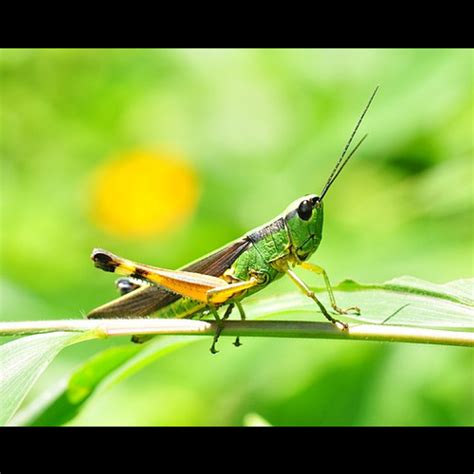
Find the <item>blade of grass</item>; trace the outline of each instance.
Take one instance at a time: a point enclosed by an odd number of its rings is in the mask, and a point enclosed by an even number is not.
[[[56,387],[21,411],[11,420],[10,425],[47,426],[56,426],[65,424],[76,416],[90,399],[137,372],[145,366],[193,341],[192,339],[166,338],[168,339],[157,339],[145,345],[134,345],[128,344],[109,348],[95,355],[82,364],[69,376],[59,382]]]
[[[0,415],[0,425],[6,424],[16,411],[37,379],[61,350],[67,346],[81,341],[98,337],[98,333],[94,331],[82,332],[84,333],[56,332],[26,337],[16,340],[0,346],[0,400],[1,404]]]

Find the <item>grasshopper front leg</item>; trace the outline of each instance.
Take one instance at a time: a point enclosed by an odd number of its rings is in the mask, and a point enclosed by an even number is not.
[[[300,267],[318,274],[322,275],[323,277],[332,307],[337,313],[342,314],[347,314],[351,312],[357,315],[360,315],[360,308],[355,306],[344,309],[340,308],[336,303],[335,297],[327,274],[325,270],[321,267],[317,265],[311,263],[305,262],[300,263]]]
[[[328,312],[324,306],[319,300],[316,296],[314,292],[307,286],[305,282],[298,277],[289,267],[286,271],[287,274],[296,285],[302,290],[304,294],[312,299],[319,307],[324,316],[331,322],[340,330],[348,330],[348,325],[332,317]]]

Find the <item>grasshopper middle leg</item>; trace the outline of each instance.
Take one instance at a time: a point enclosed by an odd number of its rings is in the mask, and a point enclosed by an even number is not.
[[[216,354],[219,350],[216,350],[215,346],[223,329],[222,322],[228,319],[230,316],[234,307],[234,303],[230,303],[227,308],[222,318],[219,317],[216,309],[211,306],[210,309],[211,312],[215,318],[217,323],[217,329],[215,334],[213,340],[210,350],[211,354]]]
[[[236,300],[235,304],[236,304],[240,314],[241,319],[243,322],[246,318],[246,316],[243,308],[240,302]],[[238,347],[243,344],[240,342],[240,338],[241,337],[237,336],[233,344],[237,347]]]
[[[222,318],[219,317],[216,309],[211,306],[210,310],[216,320],[218,326],[215,334],[213,340],[210,350],[213,354],[219,352],[215,347],[216,344],[223,329],[222,323],[229,318],[233,310],[235,305],[237,306],[242,320],[246,319],[244,310],[240,302],[237,301],[229,303],[229,304]],[[241,346],[240,338],[241,337],[237,336],[233,344],[237,347]]]
[[[237,294],[258,284],[256,279],[253,278],[248,281],[239,282],[227,285],[226,286],[210,290],[207,293],[207,298],[210,310],[216,320],[217,328],[210,350],[214,355],[217,351],[215,346],[223,329],[222,321],[228,319],[234,307],[234,304],[237,305],[242,320],[245,320],[245,314],[240,302],[236,301],[230,302],[231,298]],[[225,313],[221,320],[219,316],[216,308],[212,301],[216,299],[220,300],[224,295],[228,297],[229,304]],[[237,347],[241,345],[239,338],[238,336],[233,344]]]

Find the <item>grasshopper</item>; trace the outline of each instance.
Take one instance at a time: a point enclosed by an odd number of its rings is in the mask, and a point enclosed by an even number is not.
[[[91,258],[97,268],[127,277],[115,281],[121,297],[90,311],[87,318],[112,318],[145,317],[152,315],[159,318],[190,318],[211,313],[217,322],[217,329],[209,351],[216,354],[216,344],[223,327],[223,321],[227,319],[236,305],[243,321],[245,314],[241,300],[261,290],[284,275],[288,276],[305,295],[314,301],[323,315],[340,330],[347,330],[348,326],[332,316],[310,288],[292,269],[297,266],[323,276],[332,308],[338,314],[361,313],[358,307],[344,309],[338,308],[326,270],[319,266],[306,261],[317,249],[322,239],[323,215],[323,199],[342,170],[368,135],[363,137],[347,156],[348,149],[377,91],[378,86],[372,94],[336,164],[320,194],[308,194],[294,201],[277,217],[217,250],[177,270],[165,269],[137,263],[122,258],[102,249],[94,249]],[[138,335],[132,337],[133,342],[142,342],[154,336]],[[218,309],[224,305],[228,306],[223,316],[219,316]],[[238,336],[233,344],[239,347],[240,341]]]

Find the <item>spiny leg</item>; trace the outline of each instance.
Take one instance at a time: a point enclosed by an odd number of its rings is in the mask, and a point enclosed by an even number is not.
[[[344,309],[337,306],[333,291],[327,274],[325,270],[321,267],[317,265],[311,263],[305,262],[301,262],[300,266],[305,269],[321,275],[323,276],[331,304],[332,308],[339,314],[347,314],[351,312],[351,311],[360,316],[360,308],[355,306]]]
[[[231,314],[234,307],[234,303],[230,303],[227,308],[221,320],[218,314],[217,309],[213,306],[208,307],[215,318],[217,323],[217,329],[213,339],[213,342],[211,346],[210,351],[213,355],[219,352],[215,347],[223,328],[222,322],[229,318]]]
[[[242,281],[232,284],[228,284],[224,279],[205,274],[178,270],[165,269],[137,263],[122,258],[102,249],[94,249],[91,257],[94,262],[95,266],[105,271],[113,272],[121,275],[134,277],[152,284],[156,284],[182,296],[188,297],[207,304],[219,305],[225,303],[232,298],[235,294],[240,292],[255,285],[256,280]]]
[[[241,304],[237,301],[230,303],[227,307],[226,311],[221,320],[222,322],[228,319],[230,316],[233,310],[235,305],[237,305],[239,312],[240,315],[242,320],[245,320],[245,313]],[[217,341],[221,332],[222,332],[222,326],[221,329],[218,329],[218,334],[217,332],[213,343],[214,351],[215,349],[215,344]],[[237,347],[241,346],[243,344],[241,344],[239,336],[237,336],[233,344]]]
[[[223,321],[227,320],[230,316],[234,307],[234,303],[230,303],[227,307],[226,311],[223,317],[222,318]]]
[[[214,336],[212,344],[210,348],[210,353],[215,354],[219,352],[215,347],[216,344],[223,329],[222,321],[218,314],[217,309],[212,305],[210,305],[209,308],[211,312],[216,320],[217,327],[216,332]],[[227,309],[226,314],[228,310],[229,309]]]
[[[336,319],[331,316],[323,305],[316,296],[315,294],[290,268],[285,271],[295,284],[303,291],[305,295],[313,299],[319,307],[324,316],[331,322],[340,330],[348,330],[348,325]]]
[[[235,303],[233,302],[229,304],[224,315],[222,319],[223,321],[227,320],[230,316],[232,312],[235,305]],[[236,340],[233,344],[237,346],[241,344],[236,344],[237,340],[238,342],[238,336]]]
[[[224,315],[222,321],[219,317],[215,305],[225,301],[230,301],[235,296],[242,292],[259,284],[258,280],[253,277],[246,281],[242,281],[226,285],[225,287],[216,288],[207,291],[207,302],[209,306],[209,309],[213,314],[218,326],[211,347],[211,353],[216,353],[215,345],[223,329],[222,322],[230,316],[234,306],[234,302],[230,303]],[[235,301],[239,309],[242,318],[244,319],[245,315],[239,302]],[[237,337],[235,346],[241,345]]]
[[[221,304],[229,301],[237,295],[259,284],[261,282],[256,278],[252,276],[249,280],[245,281],[240,281],[211,289],[207,291],[206,297],[206,301],[210,303],[217,304]]]
[[[217,329],[211,349],[212,354],[216,352],[215,345],[223,328],[216,307],[229,301],[238,295],[260,283],[259,279],[252,277],[246,281],[240,281],[229,284],[223,279],[209,275],[179,270],[164,269],[136,263],[122,258],[102,249],[94,249],[91,256],[95,266],[103,270],[137,278],[159,285],[180,295],[205,303],[217,322]]]
[[[241,318],[242,321],[245,321],[246,318],[244,310],[240,302],[237,301],[235,302],[239,311]],[[240,338],[241,337],[237,336],[233,344],[237,347],[241,346],[243,344],[240,342]]]

